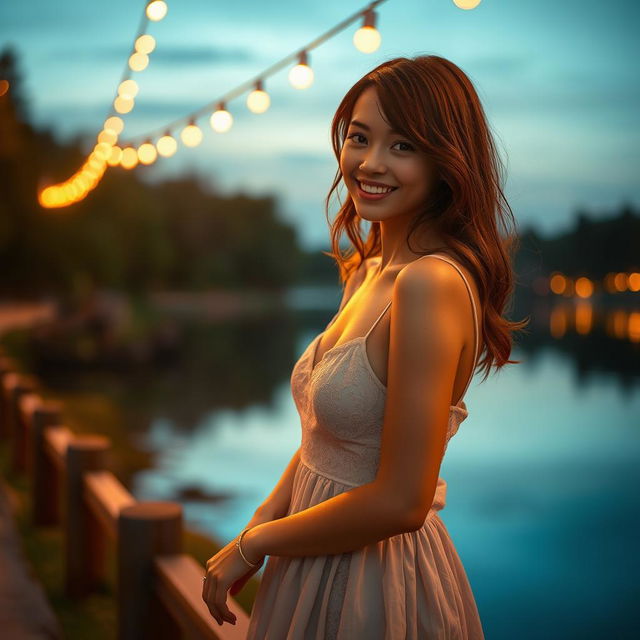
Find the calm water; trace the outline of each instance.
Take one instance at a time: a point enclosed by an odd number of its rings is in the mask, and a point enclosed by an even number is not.
[[[440,474],[448,483],[447,505],[440,513],[458,550],[473,588],[488,639],[567,638],[632,638],[638,627],[640,508],[637,492],[640,485],[640,380],[638,376],[638,345],[594,334],[551,339],[543,321],[537,319],[530,336],[524,336],[511,358],[523,360],[480,384],[478,375],[465,396],[470,414],[450,443]],[[130,489],[140,499],[175,499],[180,489],[196,487],[207,493],[228,497],[215,503],[183,499],[187,524],[227,542],[239,532],[271,490],[300,443],[300,421],[291,396],[289,376],[295,360],[331,317],[338,302],[334,292],[321,294],[327,309],[311,314],[312,299],[298,291],[295,319],[262,325],[227,327],[190,327],[185,359],[176,367],[137,374],[132,392],[130,379],[114,396],[136,416],[131,444],[155,453],[154,467],[133,473]],[[619,371],[609,365],[611,352],[636,353]],[[100,378],[85,379],[94,391],[99,391]],[[108,385],[112,393],[118,386],[115,375]]]

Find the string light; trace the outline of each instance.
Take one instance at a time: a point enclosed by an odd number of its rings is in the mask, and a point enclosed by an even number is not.
[[[185,146],[192,147],[198,146],[202,142],[203,135],[201,130],[192,120],[181,132],[180,136],[182,141]]]
[[[114,145],[111,150],[111,154],[107,160],[107,164],[112,167],[119,166],[122,156],[122,150],[118,145]]]
[[[134,103],[134,99],[128,96],[118,95],[113,104],[116,111],[121,114],[125,114],[129,112],[133,109]]]
[[[371,9],[364,12],[364,21],[363,26],[354,33],[353,40],[354,46],[363,53],[371,53],[377,50],[381,43],[381,36],[375,26],[376,18],[375,12]]]
[[[475,8],[479,5],[481,0],[453,0],[454,4],[459,8],[465,10],[470,10]]]
[[[139,90],[138,84],[133,79],[129,79],[122,82],[121,83],[118,88],[118,95],[125,97],[135,98]]]
[[[42,207],[62,207],[85,197],[99,182],[107,166],[131,169],[139,164],[152,164],[158,156],[171,157],[177,151],[177,142],[171,131],[188,121],[180,133],[180,140],[188,147],[199,146],[204,132],[195,124],[198,118],[210,113],[209,121],[212,129],[219,133],[228,131],[233,123],[233,117],[226,107],[228,101],[248,91],[246,106],[253,113],[260,114],[269,109],[271,101],[263,86],[263,79],[296,61],[288,74],[289,83],[296,89],[306,89],[314,83],[314,73],[309,64],[309,52],[353,23],[364,18],[363,23],[353,36],[353,44],[360,52],[371,53],[379,48],[382,39],[376,28],[376,14],[373,9],[386,0],[374,0],[365,8],[353,14],[293,54],[290,54],[261,73],[259,77],[244,83],[197,111],[166,125],[160,130],[140,137],[143,141],[140,145],[131,140],[116,145],[124,129],[123,119],[112,113],[127,114],[134,108],[139,86],[130,76],[132,71],[142,71],[148,67],[150,53],[156,49],[156,39],[144,32],[148,21],[161,21],[167,14],[167,3],[161,0],[153,0],[146,3],[143,19],[113,105],[113,110],[97,137],[99,149],[94,149],[83,167],[65,182],[44,188],[38,195]],[[474,8],[481,0],[453,0],[460,8]],[[150,141],[160,135],[155,145]]]
[[[256,81],[255,89],[248,95],[246,104],[250,111],[257,114],[263,113],[270,107],[270,98],[267,92],[264,91],[263,86],[263,81],[260,79]]]
[[[133,147],[127,147],[122,150],[122,154],[120,163],[123,168],[127,169],[131,169],[138,165],[138,155],[136,151]]]
[[[152,21],[158,21],[163,19],[167,13],[168,8],[165,2],[161,0],[154,0],[147,5],[146,10],[146,14],[148,18]]]
[[[307,52],[303,50],[299,55],[299,59],[298,64],[291,68],[288,77],[290,84],[297,89],[306,89],[313,83],[314,77],[313,70],[308,65],[308,56]]]
[[[157,158],[158,155],[156,147],[149,141],[147,141],[140,146],[137,151],[139,161],[141,164],[148,165],[153,164]]]
[[[160,155],[163,157],[170,157],[176,153],[177,147],[177,141],[171,136],[169,132],[166,132],[165,135],[160,138],[156,144],[159,156]]]
[[[140,36],[136,39],[134,47],[136,52],[147,55],[155,49],[156,43],[155,39],[151,35],[145,34]]]
[[[130,56],[129,61],[129,66],[132,71],[142,71],[147,67],[149,63],[149,59],[148,55],[140,52],[135,52]]]
[[[224,102],[220,102],[217,107],[216,111],[211,114],[210,121],[210,125],[213,130],[219,133],[223,133],[227,131],[231,128],[233,121],[232,115],[226,110]]]

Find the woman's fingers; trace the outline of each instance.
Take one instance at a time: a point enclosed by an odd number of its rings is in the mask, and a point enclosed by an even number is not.
[[[235,624],[235,616],[229,609],[226,603],[227,597],[227,590],[223,584],[219,583],[216,585],[215,598],[214,604],[217,610],[224,619],[233,624]]]
[[[215,577],[209,574],[204,582],[205,585],[204,590],[204,596],[203,598],[212,616],[217,621],[220,626],[223,622],[222,617],[215,605],[216,581]]]

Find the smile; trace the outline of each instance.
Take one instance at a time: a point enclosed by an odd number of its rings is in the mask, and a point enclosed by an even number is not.
[[[380,200],[386,197],[391,193],[397,189],[397,187],[393,187],[384,189],[380,187],[372,187],[368,185],[362,185],[359,181],[355,180],[358,186],[358,194],[360,198],[367,200]]]

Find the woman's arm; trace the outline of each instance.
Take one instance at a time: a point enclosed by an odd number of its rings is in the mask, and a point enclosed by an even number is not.
[[[256,509],[255,515],[264,517],[265,515],[270,520],[274,520],[283,517],[287,512],[290,502],[292,491],[294,475],[297,468],[300,457],[300,448],[298,448],[292,457],[280,479],[264,502]]]
[[[388,381],[378,474],[372,482],[352,489],[304,510],[276,521],[260,524],[248,531],[243,538],[243,551],[251,561],[266,555],[300,556],[334,554],[350,552],[400,533],[416,530],[422,525],[433,503],[447,430],[455,377],[465,338],[460,318],[471,311],[466,288],[454,268],[441,261],[417,261],[402,270],[394,286],[391,320]]]

